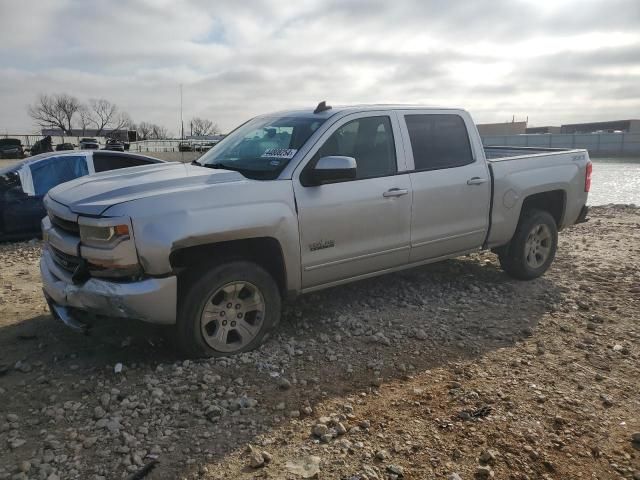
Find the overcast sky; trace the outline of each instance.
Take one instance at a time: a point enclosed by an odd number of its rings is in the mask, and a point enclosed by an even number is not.
[[[200,116],[212,119],[225,131],[256,114],[295,107],[312,107],[325,98],[329,104],[379,103],[415,103],[468,108],[479,123],[529,117],[530,125],[640,117],[640,0],[355,0],[296,1],[132,0],[111,1],[91,0],[0,0],[0,133],[22,133],[36,129],[26,110],[39,93],[70,93],[82,100],[104,97],[116,103],[137,121],[155,121],[178,133],[179,115],[179,83],[184,84],[184,117]]]

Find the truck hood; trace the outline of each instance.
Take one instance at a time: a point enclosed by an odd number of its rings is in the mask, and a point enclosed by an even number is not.
[[[169,193],[207,188],[213,184],[235,182],[246,180],[239,172],[211,169],[193,165],[178,163],[163,163],[152,165],[134,167],[82,177],[57,186],[50,190],[48,194],[53,200],[66,206],[74,213],[99,216],[108,208],[120,203],[151,196],[158,196]]]

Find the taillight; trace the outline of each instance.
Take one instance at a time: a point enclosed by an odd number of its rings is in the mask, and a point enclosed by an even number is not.
[[[591,185],[592,169],[592,162],[589,161],[586,166],[585,181],[584,191],[589,193]]]

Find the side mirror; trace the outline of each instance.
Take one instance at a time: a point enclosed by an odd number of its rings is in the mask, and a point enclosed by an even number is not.
[[[314,186],[318,185],[356,179],[357,165],[355,158],[344,156],[327,156],[319,159],[314,168],[309,173],[309,183]]]

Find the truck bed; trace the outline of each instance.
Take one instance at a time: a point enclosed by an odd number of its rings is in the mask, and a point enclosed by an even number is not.
[[[558,148],[547,148],[525,147],[501,146],[485,146],[484,149],[487,160],[492,161],[498,161],[514,157],[529,157],[535,155],[543,155],[553,153],[563,152],[565,153],[573,150],[572,149]],[[584,150],[575,150],[581,152]]]
[[[559,230],[574,223],[579,216],[587,200],[585,185],[586,166],[589,162],[588,151],[580,149],[566,149],[491,146],[484,148],[492,180],[492,194],[490,224],[490,229],[485,246],[491,248],[508,243],[516,228],[524,200],[544,192],[553,192],[553,204],[558,206],[557,210],[560,214],[557,219]]]

